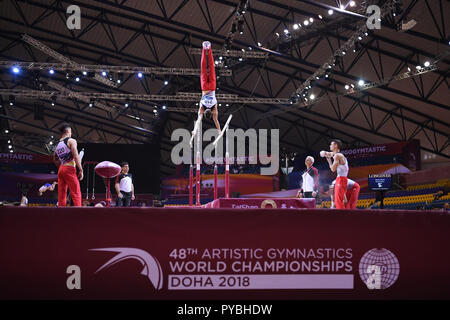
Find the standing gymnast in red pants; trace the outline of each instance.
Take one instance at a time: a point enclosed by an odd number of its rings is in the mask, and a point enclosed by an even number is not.
[[[216,127],[220,133],[221,131],[220,124],[218,120],[218,112],[217,101],[215,95],[216,85],[216,81],[215,66],[211,48],[211,44],[208,40],[203,43],[203,50],[201,60],[201,79],[202,97],[200,101],[199,108],[198,116],[201,121],[204,113],[208,120],[212,116]],[[209,73],[208,70],[208,64],[209,66]]]
[[[337,209],[345,209],[346,205],[344,201],[347,190],[347,178],[349,169],[348,162],[346,158],[340,151],[342,144],[340,140],[336,139],[331,142],[330,147],[331,152],[322,151],[320,156],[325,156],[329,164],[331,172],[337,172],[337,176],[334,191],[334,197],[335,205]],[[333,158],[333,162],[331,162],[331,158]]]
[[[81,181],[83,178],[83,169],[81,163],[80,157],[77,150],[77,141],[71,137],[72,132],[69,124],[65,123],[59,128],[62,135],[60,140],[55,149],[55,154],[58,158],[60,163],[58,171],[58,206],[66,206],[67,196],[67,187],[69,189],[74,206],[81,206],[81,194],[80,185],[78,179]],[[76,167],[79,167],[78,178],[77,180],[77,172]]]

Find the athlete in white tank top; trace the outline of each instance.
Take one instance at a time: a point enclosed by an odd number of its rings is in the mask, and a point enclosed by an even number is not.
[[[337,174],[337,176],[341,176],[346,177],[348,176],[349,168],[347,159],[342,155],[341,161],[342,160],[346,161],[345,162],[345,164],[340,164],[338,165],[336,170]]]

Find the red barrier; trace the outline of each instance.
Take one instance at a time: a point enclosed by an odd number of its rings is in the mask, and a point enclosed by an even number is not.
[[[36,208],[4,207],[0,210],[0,268],[1,282],[0,299],[219,299],[283,299],[450,299],[450,214],[430,212],[360,210],[293,209],[277,210],[251,209],[245,210],[190,208]]]
[[[261,208],[265,209],[269,208],[276,209],[276,208],[283,209],[315,208],[315,199],[307,199],[285,198],[270,198],[266,199],[258,198],[220,198],[202,206],[205,208],[222,208],[245,209],[254,209]]]

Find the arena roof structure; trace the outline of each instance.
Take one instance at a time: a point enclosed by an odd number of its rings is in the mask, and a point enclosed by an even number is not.
[[[216,60],[220,121],[224,122],[233,113],[231,128],[280,129],[280,143],[285,150],[316,151],[326,148],[331,138],[341,138],[349,147],[419,139],[422,151],[444,159],[450,159],[450,93],[448,80],[450,63],[449,23],[446,19],[450,11],[449,0],[374,0],[370,1],[300,0],[156,0],[152,1],[124,0],[97,1],[93,0],[5,0],[0,3],[0,111],[2,151],[8,151],[7,139],[18,152],[48,152],[48,145],[61,123],[67,121],[74,125],[74,133],[80,142],[117,143],[159,143],[161,150],[161,173],[170,175],[175,167],[170,162],[171,134],[177,128],[192,129],[201,92],[199,76],[201,44],[206,40],[211,42]],[[374,4],[380,8],[380,29],[367,29],[367,6]],[[78,6],[81,13],[81,28],[69,30],[68,6]]]

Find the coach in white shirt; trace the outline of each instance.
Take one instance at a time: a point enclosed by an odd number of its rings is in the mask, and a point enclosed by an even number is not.
[[[135,200],[134,190],[134,186],[132,180],[132,176],[129,172],[129,164],[126,162],[121,163],[122,171],[120,175],[116,177],[115,188],[118,196],[117,201],[117,207],[130,207],[131,200]]]

